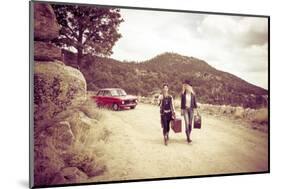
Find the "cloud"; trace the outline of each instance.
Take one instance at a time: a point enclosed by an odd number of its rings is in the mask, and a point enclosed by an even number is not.
[[[268,53],[268,24],[266,18],[214,15],[188,13],[170,12],[143,10],[121,9],[121,14],[125,21],[121,25],[119,30],[123,37],[117,42],[113,49],[114,54],[111,57],[121,60],[128,60],[141,61],[149,59],[163,52],[175,52],[183,55],[196,57],[204,60],[216,68],[236,75],[249,82],[267,89],[268,77]]]
[[[205,55],[205,60],[217,68],[234,74],[244,79],[249,82],[264,88],[268,88],[268,42],[267,19],[262,18],[244,17],[210,15],[205,17],[201,24],[198,26],[197,30],[201,35],[202,38],[210,43],[212,47]]]
[[[117,43],[113,50],[115,51],[113,56],[119,59],[123,59],[136,60],[140,61],[149,59],[158,54],[167,51],[171,51],[185,54],[192,53],[187,50],[197,43],[193,41],[194,31],[185,28],[191,28],[195,27],[198,22],[198,20],[202,19],[203,15],[192,15],[194,14],[187,15],[182,13],[166,12],[135,10],[126,10],[122,9],[121,13],[125,21],[120,28],[120,32],[123,36]]]
[[[201,36],[208,40],[213,41],[219,39],[222,45],[229,46],[234,47],[232,46],[247,47],[253,45],[263,45],[268,42],[267,35],[267,19],[263,18],[247,17],[228,16],[214,15],[209,15],[204,18],[201,24],[197,29]]]

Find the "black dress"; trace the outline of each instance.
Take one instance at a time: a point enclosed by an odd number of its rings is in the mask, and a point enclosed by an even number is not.
[[[163,129],[163,135],[164,135],[169,132],[170,128],[170,122],[172,119],[172,97],[170,96],[166,96],[165,98],[164,96],[161,102],[160,107],[161,121]]]

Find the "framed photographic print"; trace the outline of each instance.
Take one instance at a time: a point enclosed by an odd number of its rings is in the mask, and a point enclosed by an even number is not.
[[[30,1],[30,184],[30,188],[141,181],[266,173],[270,172],[269,147],[269,52],[270,42],[269,38],[270,16],[256,15],[166,9],[58,2]]]

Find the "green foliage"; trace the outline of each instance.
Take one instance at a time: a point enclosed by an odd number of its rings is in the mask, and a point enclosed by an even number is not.
[[[77,59],[77,63],[80,67],[80,62],[83,54],[87,54],[103,56],[108,56],[112,54],[112,49],[115,43],[121,36],[117,29],[119,25],[123,20],[120,14],[120,10],[115,8],[109,8],[94,6],[72,5],[67,5],[53,4],[52,6],[56,15],[57,20],[61,27],[60,34],[59,38],[54,41],[57,45],[64,48],[69,47],[75,48],[78,53]]]
[[[219,104],[256,108],[267,106],[267,91],[261,88],[248,83],[245,81],[231,74],[217,70],[201,60],[190,57],[183,56],[173,53],[165,53],[147,61],[138,63],[134,62],[122,62],[108,58],[96,57],[98,56],[83,59],[81,70],[87,80],[88,90],[97,90],[98,88],[111,87],[120,87],[127,91],[127,93],[137,95],[148,96],[152,95],[154,91],[161,90],[162,83],[168,83],[170,92],[174,97],[179,98],[182,88],[182,81],[186,79],[190,80],[197,95],[200,103]],[[71,65],[71,61],[73,54],[66,58],[66,63]]]

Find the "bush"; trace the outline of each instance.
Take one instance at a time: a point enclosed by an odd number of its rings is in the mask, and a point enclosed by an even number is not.
[[[78,107],[79,111],[83,112],[86,116],[92,119],[99,120],[102,118],[102,114],[101,111],[97,110],[97,108],[95,102],[91,99],[89,98],[85,103]]]
[[[252,118],[251,119],[252,122],[262,124],[268,124],[268,109],[266,108],[261,108],[263,109],[256,110],[254,113]]]

